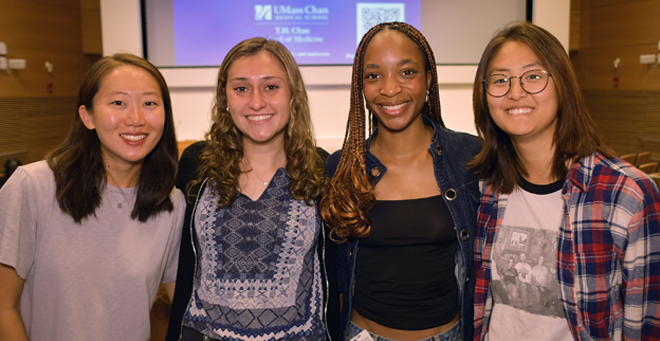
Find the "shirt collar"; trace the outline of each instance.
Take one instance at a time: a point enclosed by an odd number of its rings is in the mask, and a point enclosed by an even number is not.
[[[566,185],[570,181],[572,183],[583,191],[587,191],[590,183],[593,176],[593,172],[594,168],[604,157],[598,152],[594,152],[593,154],[583,158],[574,160],[574,161],[569,171],[567,178],[569,181],[567,181],[564,187],[564,192],[568,191]]]

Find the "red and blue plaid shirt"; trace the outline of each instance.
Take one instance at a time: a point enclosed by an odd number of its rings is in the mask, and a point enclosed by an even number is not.
[[[596,153],[579,161],[572,166],[562,189],[564,204],[557,242],[556,261],[561,300],[568,324],[575,340],[660,340],[660,194],[655,184],[642,172],[619,159],[608,159]],[[477,222],[474,259],[476,275],[475,292],[475,329],[474,340],[483,340],[487,332],[492,308],[491,279],[491,254],[505,211],[508,195],[500,194],[484,184]]]

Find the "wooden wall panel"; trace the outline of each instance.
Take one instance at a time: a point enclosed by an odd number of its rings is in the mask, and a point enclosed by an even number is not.
[[[614,5],[618,5],[635,2],[639,2],[639,0],[592,0],[591,7],[594,8],[605,7]]]
[[[10,47],[12,56],[15,54],[26,60],[27,68],[19,70],[0,71],[0,97],[35,96],[70,96],[77,95],[80,84],[88,68],[99,56],[84,56],[80,50],[76,52],[64,51],[49,51],[14,49]],[[49,74],[46,70],[45,65],[46,60],[53,65],[53,72]],[[47,83],[52,83],[52,93],[47,92]]]
[[[0,41],[7,43],[8,58],[21,58],[26,60],[26,69],[5,71],[0,71],[0,169],[8,157],[17,156],[24,164],[43,159],[46,153],[59,144],[68,133],[76,114],[77,92],[86,70],[99,56],[83,55],[82,47],[81,12],[81,0],[2,0],[2,8],[0,12]],[[53,73],[48,73],[44,65],[47,60],[53,65]],[[52,83],[52,93],[47,90],[48,83]]]
[[[651,17],[655,19],[652,20],[650,35],[650,40],[657,42],[660,40],[660,1],[656,0],[652,4]]]
[[[82,28],[82,43],[83,53],[90,54],[102,55],[103,52],[102,47],[101,22],[100,21],[100,5],[99,0],[80,0]]]
[[[589,76],[590,51],[589,47],[590,24],[591,20],[590,16],[591,10],[590,4],[592,0],[580,0],[578,1],[571,1],[571,15],[572,17],[579,12],[579,27],[571,23],[570,30],[570,35],[575,36],[574,30],[579,30],[579,41],[578,48],[576,49],[571,48],[570,56],[580,83],[582,86],[588,82]],[[579,3],[579,7],[575,6]]]
[[[79,7],[78,0],[24,0],[20,2],[29,2],[42,5],[47,5],[63,7],[74,9],[79,9]]]
[[[623,2],[616,1],[615,5],[596,7],[591,8],[590,22],[591,32],[598,34],[591,34],[590,39],[590,47],[596,48],[601,47],[617,47],[648,44],[650,37],[651,22],[658,19],[651,17],[653,2],[652,0],[640,1]]]
[[[636,45],[623,48],[619,47],[595,48],[579,51],[579,55],[583,53],[588,56],[584,60],[580,62],[580,68],[587,69],[587,79],[581,79],[581,85],[583,89],[640,90],[647,90],[649,75],[649,66],[639,63],[639,55],[649,53],[649,45]],[[618,57],[620,60],[619,69],[614,69],[614,61]],[[614,88],[613,81],[615,76],[619,77],[619,86]]]
[[[43,159],[46,153],[63,141],[75,120],[77,97],[18,97],[16,98],[0,98],[0,166],[1,168],[8,157],[17,157],[24,164]],[[28,151],[14,156],[9,154],[22,151]]]
[[[648,90],[659,91],[660,91],[660,65],[656,64],[657,65],[651,65],[647,66],[648,72]],[[660,110],[659,113],[660,115]]]
[[[656,151],[655,158],[660,159],[660,91],[649,91],[647,99],[647,112],[644,141],[642,141],[644,149]]]
[[[653,158],[660,159],[660,91],[624,91],[602,90],[586,90],[584,94],[592,116],[599,126],[605,137],[607,142],[619,155],[647,150],[653,151]]]
[[[569,51],[576,51],[580,49],[580,39],[581,35],[580,31],[581,11],[581,0],[572,0],[570,3],[570,12],[569,47]]]
[[[34,1],[4,0],[3,9],[0,13],[0,41],[7,43],[8,57],[26,59],[26,69],[0,72],[0,97],[43,96],[70,96],[75,94],[87,68],[98,56],[91,57],[83,55],[82,48],[81,17],[80,0],[40,0]],[[54,66],[52,75],[47,73],[44,65],[47,60]],[[49,94],[46,87],[51,81],[53,85],[53,92]]]
[[[10,15],[3,16],[2,20],[7,20],[12,30],[11,38],[6,41],[10,54],[12,48],[63,51],[81,51],[81,31],[80,6],[76,9],[62,5],[41,4],[34,2],[9,0],[10,4],[15,3]],[[62,3],[71,1],[67,0]]]
[[[590,40],[589,40],[591,28],[591,7],[589,7],[591,0],[581,0],[580,3],[581,4],[580,11],[580,50],[586,49],[590,48]]]
[[[654,18],[651,29],[650,36],[650,40],[649,51],[654,51],[648,53],[656,53],[657,56],[660,56],[660,53],[658,45],[660,41],[660,0],[655,0],[653,3],[653,7],[651,16]],[[655,91],[660,91],[660,64],[657,64],[650,68],[649,72],[649,76],[648,89]],[[660,107],[656,112],[660,113]]]
[[[608,143],[620,154],[651,150],[654,158],[660,160],[660,65],[646,65],[640,63],[639,56],[643,54],[657,54],[660,35],[660,0],[580,0],[580,50],[570,54],[592,116],[603,132]],[[613,60],[620,57],[620,67],[614,70]],[[612,83],[615,76],[619,76],[619,87],[614,87]]]

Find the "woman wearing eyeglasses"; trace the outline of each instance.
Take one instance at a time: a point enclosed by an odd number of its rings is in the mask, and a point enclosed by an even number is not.
[[[545,30],[529,23],[519,23],[508,26],[497,34],[486,47],[478,67],[474,90],[475,123],[479,134],[484,140],[483,149],[472,162],[482,183],[482,198],[477,220],[474,262],[476,274],[475,305],[475,340],[642,340],[657,340],[660,336],[660,196],[656,186],[645,174],[613,155],[588,112],[569,59],[559,41]]]

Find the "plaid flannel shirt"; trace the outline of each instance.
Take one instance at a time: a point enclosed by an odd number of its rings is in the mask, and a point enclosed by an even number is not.
[[[573,164],[562,189],[564,204],[557,242],[556,263],[561,299],[569,328],[576,340],[660,340],[660,194],[655,184],[642,172],[617,158],[607,159],[597,152]],[[474,340],[482,340],[487,333],[492,307],[492,295],[490,290],[491,270],[491,253],[503,218],[508,196],[499,194],[484,183],[477,222],[474,259],[476,275],[475,292],[475,329]]]

